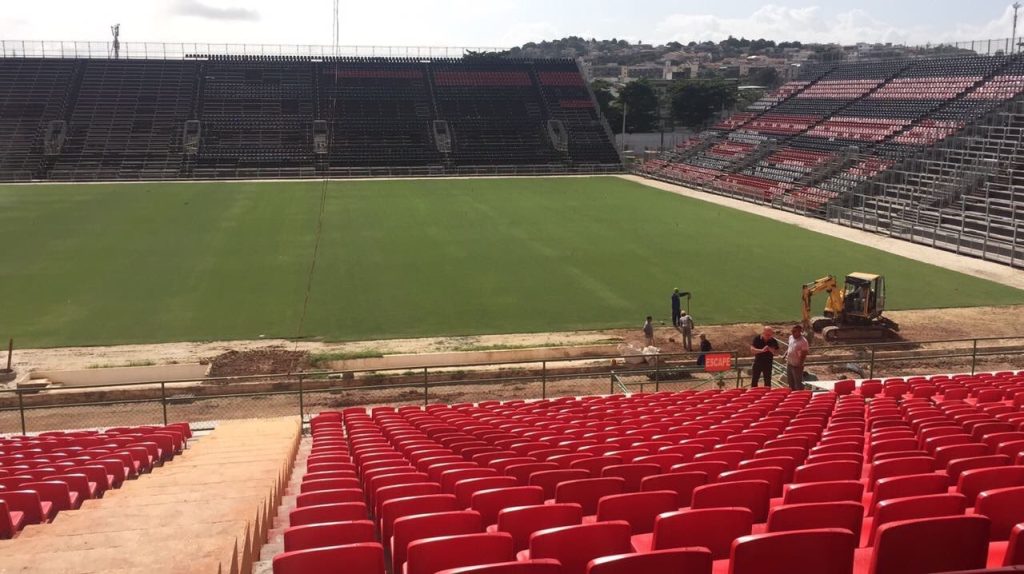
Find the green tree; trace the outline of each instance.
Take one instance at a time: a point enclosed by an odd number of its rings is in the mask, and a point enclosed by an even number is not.
[[[601,112],[604,116],[615,133],[620,133],[622,120],[621,108],[618,103],[615,96],[611,91],[612,85],[604,80],[595,80],[590,84],[593,91]]]
[[[622,88],[617,101],[621,112],[625,105],[626,113],[626,132],[631,133],[641,133],[654,131],[658,125],[658,112],[659,104],[657,96],[647,80],[642,79],[631,82]]]
[[[715,117],[717,113],[733,107],[737,100],[738,94],[737,86],[731,82],[708,80],[678,82],[672,88],[672,108],[673,116],[678,124],[694,129],[699,129]]]
[[[738,92],[735,108],[739,110],[744,110],[752,104],[760,99],[765,95],[766,91],[757,89],[745,89]]]
[[[771,90],[781,84],[781,78],[776,68],[770,67],[765,68],[759,68],[751,71],[748,77],[748,83],[765,87]]]

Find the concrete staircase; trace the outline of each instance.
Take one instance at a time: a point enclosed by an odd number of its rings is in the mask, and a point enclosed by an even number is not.
[[[272,563],[273,558],[284,551],[283,533],[285,529],[289,527],[289,514],[296,506],[296,498],[300,492],[301,483],[306,472],[307,462],[312,444],[312,438],[303,438],[296,457],[294,469],[271,529],[268,534],[268,542],[262,547],[257,561],[253,567],[253,574],[272,574],[273,570]]]

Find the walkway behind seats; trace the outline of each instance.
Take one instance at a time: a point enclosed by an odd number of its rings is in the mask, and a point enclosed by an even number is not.
[[[0,543],[0,573],[30,572],[34,574],[137,573],[187,573],[238,574],[251,571],[254,553],[265,541],[271,520],[292,470],[302,431],[297,417],[223,422],[211,434],[194,442],[190,449],[158,473],[145,475],[100,499],[87,501],[80,510],[62,512],[52,524],[28,527],[16,539]]]

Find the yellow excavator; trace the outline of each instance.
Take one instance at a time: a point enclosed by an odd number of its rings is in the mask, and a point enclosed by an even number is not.
[[[885,304],[885,278],[880,275],[864,273],[851,273],[846,278],[844,287],[840,288],[835,277],[829,275],[803,286],[802,297],[803,325],[809,336],[819,332],[827,342],[866,341],[880,341],[899,338],[899,325],[884,316]],[[828,293],[823,316],[812,317],[811,303],[814,295],[822,292]]]

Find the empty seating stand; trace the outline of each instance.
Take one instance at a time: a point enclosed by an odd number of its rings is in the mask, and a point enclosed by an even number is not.
[[[28,527],[12,540],[0,541],[0,568],[10,571],[65,572],[163,571],[168,572],[218,572],[236,574],[251,572],[253,553],[266,539],[273,510],[280,503],[281,491],[294,463],[301,433],[299,421],[294,418],[241,421],[221,421],[213,432],[190,442],[189,448],[172,462],[140,480],[127,480],[121,488],[109,491],[100,499],[89,501],[78,510],[63,511],[54,523]]]
[[[81,60],[79,64],[81,77],[68,123],[67,140],[48,173],[49,180],[85,180],[172,179],[178,176],[183,157],[182,130],[192,111],[197,71],[195,62],[180,61],[166,62],[140,60]]]
[[[186,60],[0,59],[0,181],[284,178],[495,173],[586,173],[620,171],[621,161],[578,65],[573,60],[447,59],[242,56],[191,54]]]
[[[930,572],[1020,564],[1024,551],[1024,372],[1011,371],[970,376],[941,376],[838,383],[834,392],[749,389],[695,391],[447,405],[359,408],[322,413],[312,419],[312,442],[301,490],[322,493],[317,500],[299,500],[273,564],[276,574],[307,571],[379,574],[390,559],[390,572],[550,572],[554,560],[564,572],[587,574],[612,571],[732,573],[815,572]],[[352,500],[315,506],[326,500]],[[319,526],[305,520],[319,515]]]
[[[442,159],[432,135],[433,112],[427,65],[419,62],[355,59],[345,58],[325,62],[320,66],[318,80],[319,110],[318,117],[327,122],[330,132],[329,165],[343,172],[349,167],[408,166],[441,166]]]
[[[448,122],[452,133],[452,159],[463,165],[487,165],[507,163],[510,157],[516,165],[539,165],[558,162],[560,158],[547,136],[544,107],[528,65],[507,65],[497,68],[484,64],[478,65],[439,62],[432,65],[432,77],[437,103],[437,119]]]
[[[311,61],[299,62],[261,58],[228,57],[213,58],[206,62],[198,115],[202,134],[196,171],[199,177],[258,177],[262,172],[277,176],[300,175],[299,167],[311,165],[313,156],[312,136],[315,102],[314,86],[315,66]]]
[[[77,510],[87,501],[111,496],[126,483],[154,470],[183,452],[192,433],[186,423],[162,427],[113,428],[103,432],[88,431],[74,432],[48,432],[35,436],[0,437],[0,507],[0,539],[14,538],[26,526],[51,522],[61,512]]]
[[[25,181],[41,177],[45,153],[44,138],[50,122],[64,120],[72,90],[72,81],[76,75],[79,62],[72,60],[0,59],[0,181]]]
[[[989,175],[990,166],[1010,166],[1019,161],[1016,126],[1021,115],[1017,105],[1024,91],[1024,56],[966,56],[831,64],[802,70],[798,77],[744,111],[718,124],[703,137],[719,137],[723,144],[707,146],[685,144],[638,169],[644,175],[834,220],[840,223],[885,232],[898,224],[913,229],[903,236],[941,247],[1014,264],[1024,253],[1014,219],[1020,199],[1013,193],[1013,170],[1004,167]],[[937,157],[922,178],[915,178],[920,157]],[[738,142],[755,146],[745,152],[726,154]],[[989,221],[988,213],[996,213],[997,221]]]

